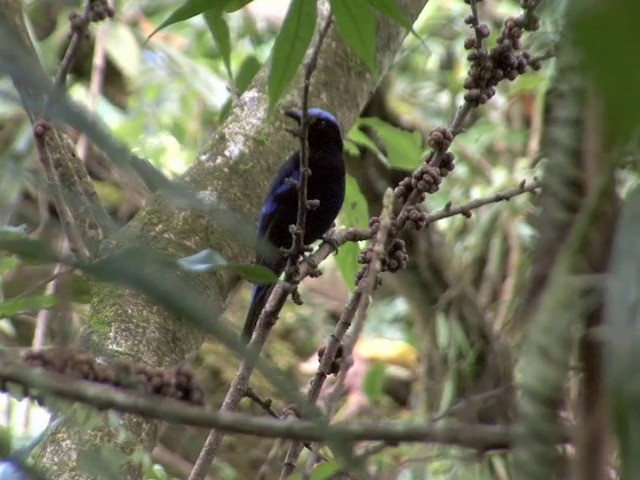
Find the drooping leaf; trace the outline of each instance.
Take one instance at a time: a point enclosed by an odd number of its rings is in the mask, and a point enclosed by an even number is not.
[[[240,275],[247,280],[256,283],[273,283],[277,280],[277,276],[270,270],[264,266],[253,264],[246,264],[228,263],[217,251],[210,249],[205,249],[193,255],[178,260],[178,264],[184,269],[195,272],[201,272],[227,270],[232,271]]]
[[[56,297],[53,295],[36,295],[32,296],[11,299],[1,302],[0,303],[0,317],[8,317],[26,311],[33,311],[50,308],[54,306],[56,302]]]
[[[387,158],[380,150],[374,141],[366,134],[360,129],[358,124],[356,123],[349,131],[347,135],[347,140],[351,141],[357,145],[365,148],[376,154],[378,158],[386,162],[387,162]]]
[[[280,31],[274,43],[268,81],[269,111],[276,105],[289,84],[294,77],[299,66],[310,43],[317,20],[316,2],[312,0],[292,0]]]
[[[406,131],[389,124],[378,118],[359,118],[359,124],[373,128],[385,146],[388,163],[393,167],[413,170],[423,161],[422,141],[419,133]]]
[[[371,6],[377,10],[384,15],[390,18],[395,21],[400,25],[408,29],[412,29],[412,24],[406,16],[399,7],[396,0],[368,0]]]
[[[212,9],[220,10],[226,7],[229,2],[225,0],[187,0],[177,8],[147,37],[147,42],[156,33],[162,29],[173,24],[183,21],[205,12],[206,11]]]
[[[331,8],[338,30],[345,41],[354,51],[368,67],[371,72],[375,75],[377,71],[376,62],[376,23],[374,11],[367,0],[330,0]]]
[[[390,18],[409,31],[418,39],[424,43],[423,40],[415,30],[410,21],[398,5],[397,0],[368,0],[372,7],[384,15]]]
[[[216,8],[207,10],[204,13],[204,17],[214,41],[216,44],[219,50],[225,66],[229,79],[233,81],[233,76],[231,66],[231,44],[229,28],[225,18],[220,10]]]

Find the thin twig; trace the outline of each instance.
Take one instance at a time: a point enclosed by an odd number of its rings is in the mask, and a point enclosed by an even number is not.
[[[85,6],[83,12],[80,16],[74,16],[70,17],[71,29],[71,38],[68,47],[56,73],[54,81],[55,87],[62,89],[66,80],[68,74],[77,56],[80,44],[85,36],[89,22],[89,16],[92,9],[92,0],[86,0]]]
[[[528,184],[523,180],[518,187],[511,188],[486,197],[479,198],[457,206],[452,206],[448,205],[438,211],[426,215],[426,226],[442,219],[458,215],[462,215],[468,218],[471,217],[471,211],[486,205],[503,201],[507,201],[514,197],[528,192],[532,192],[541,188],[541,182],[535,179]]]

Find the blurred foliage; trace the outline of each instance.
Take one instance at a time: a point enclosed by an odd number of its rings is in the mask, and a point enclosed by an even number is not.
[[[310,40],[316,14],[307,0],[288,2],[228,1],[216,3],[189,0],[182,2],[131,0],[117,3],[118,17],[109,23],[104,90],[96,102],[96,114],[124,145],[173,178],[186,170],[210,136],[220,126],[270,54],[282,67],[271,73],[268,87],[272,107],[287,88]],[[440,422],[456,422],[452,411],[464,395],[463,383],[478,373],[483,354],[458,317],[458,294],[468,295],[496,337],[505,337],[516,353],[524,331],[508,331],[523,301],[539,232],[532,221],[537,205],[529,195],[474,210],[472,218],[454,217],[436,223],[415,248],[414,268],[428,270],[435,285],[444,276],[448,286],[435,304],[424,310],[419,302],[434,284],[412,282],[413,295],[406,281],[384,286],[372,303],[362,339],[355,348],[362,374],[354,380],[338,413],[353,418],[390,418],[422,421],[441,414]],[[464,1],[444,0],[429,2],[378,93],[384,100],[384,111],[365,115],[347,132],[347,152],[356,162],[370,155],[384,171],[410,171],[420,164],[429,130],[449,123],[461,101],[468,64],[463,43],[470,30],[463,20],[470,10]],[[492,101],[475,111],[466,130],[451,147],[457,158],[455,171],[424,204],[429,211],[459,204],[517,185],[523,178],[542,177],[545,153],[540,145],[544,123],[543,112],[554,63],[549,59],[540,70],[501,85]],[[608,138],[621,152],[618,190],[623,194],[638,181],[637,99],[633,96],[637,67],[623,46],[639,45],[634,13],[639,9],[633,1],[618,0],[596,6],[579,6],[569,18],[605,105]],[[8,78],[0,78],[0,220],[3,238],[27,233],[62,255],[66,254],[55,214],[36,156],[29,123]],[[315,365],[315,349],[331,330],[353,285],[360,245],[348,244],[323,264],[323,278],[306,281],[302,288],[306,305],[285,307],[266,357],[302,386]],[[90,294],[87,278],[78,273],[58,283],[64,296],[48,289],[56,275],[53,263],[28,261],[3,251],[0,257],[0,339],[8,350],[32,345],[43,310],[55,306],[54,314],[70,320],[76,333],[85,325]],[[459,448],[413,444],[387,448],[363,459],[370,478],[419,479],[510,478],[509,455],[491,452],[483,455]],[[404,24],[394,2],[370,0],[332,0],[338,31],[374,72],[375,9]],[[49,0],[30,2],[27,9],[40,58],[48,75],[54,74],[68,41],[68,13],[79,8],[79,1]],[[90,149],[84,161],[113,217],[122,225],[144,204],[147,191],[110,164],[98,149]],[[141,450],[124,459],[120,451],[109,447],[84,454],[79,462],[89,475],[106,475],[124,461],[143,465],[146,479],[180,478],[185,473]],[[255,450],[246,439],[230,438],[216,472],[218,478],[251,478],[265,461],[274,442],[263,440]],[[206,341],[195,362],[210,389],[210,404],[217,407],[236,368],[219,342]],[[17,407],[15,400],[2,396],[5,423],[13,437],[2,444],[8,448],[38,434],[48,422],[37,406]],[[363,186],[369,180],[349,177],[340,225],[364,228],[375,209]],[[625,419],[635,419],[635,391],[616,398],[615,411],[624,467],[638,444]],[[84,105],[90,104],[89,83],[96,36],[94,31],[72,71],[70,97]],[[183,460],[192,462],[202,441],[202,432],[166,426],[161,441]],[[542,29],[524,40],[536,54],[543,55],[559,41],[557,5],[543,12]],[[504,17],[520,13],[515,1],[482,2],[480,14],[492,29],[492,43]],[[249,295],[247,287],[240,290],[219,322],[236,326],[243,317]],[[183,260],[191,270],[233,267],[206,251]],[[255,387],[282,411],[286,400],[260,376]],[[317,468],[311,478],[326,478],[345,465],[329,462]],[[443,251],[442,272],[429,269],[425,257]],[[98,419],[90,413],[76,419],[80,429]],[[44,345],[60,341],[54,327],[44,335]],[[620,319],[615,338],[625,338],[630,326]],[[620,269],[635,253],[617,252]],[[242,408],[259,414],[259,408],[245,401]],[[261,272],[250,270],[245,275],[261,281]],[[137,265],[131,258],[114,267]],[[631,374],[623,373],[614,393]],[[127,430],[119,426],[124,442]],[[618,249],[633,247],[620,242]]]

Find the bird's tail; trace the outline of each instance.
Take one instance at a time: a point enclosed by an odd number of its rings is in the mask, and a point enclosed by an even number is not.
[[[242,338],[246,343],[250,340],[260,315],[265,306],[271,292],[276,284],[267,284],[261,285],[257,284],[254,285],[249,308],[246,318],[242,334]]]

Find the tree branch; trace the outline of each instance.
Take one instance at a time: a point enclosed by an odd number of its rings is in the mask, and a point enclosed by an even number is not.
[[[198,427],[222,429],[230,433],[245,434],[271,438],[285,438],[304,441],[323,442],[339,440],[344,442],[363,441],[383,441],[391,444],[401,442],[420,442],[450,444],[481,450],[508,448],[512,441],[512,434],[509,428],[500,426],[472,425],[460,425],[444,427],[436,427],[422,422],[413,424],[403,421],[373,422],[355,422],[328,426],[302,420],[282,421],[268,417],[221,411],[212,411],[183,402],[153,395],[146,396],[124,392],[120,389],[90,382],[77,380],[53,372],[45,372],[41,369],[0,362],[0,377],[4,382],[14,382],[27,388],[39,390],[43,394],[52,394],[64,399],[82,402],[102,410],[110,409],[157,419],[172,423]],[[566,434],[563,441],[569,440]]]

